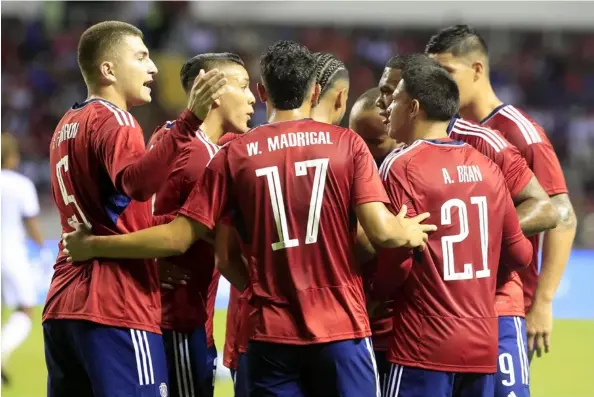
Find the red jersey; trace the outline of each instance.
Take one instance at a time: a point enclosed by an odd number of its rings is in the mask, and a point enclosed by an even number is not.
[[[439,371],[489,373],[495,372],[498,352],[498,325],[495,301],[496,277],[502,253],[502,263],[511,267],[522,267],[529,263],[532,251],[529,241],[523,235],[514,206],[501,171],[496,165],[467,144],[446,138],[442,140],[419,140],[401,150],[395,150],[384,162],[380,170],[394,213],[406,203],[409,217],[428,211],[432,221],[438,224],[438,230],[430,234],[426,250],[422,253],[404,249],[382,250],[379,256],[378,282],[387,282],[381,268],[391,267],[390,283],[394,286],[401,285],[394,306],[392,340],[387,360],[397,364]]]
[[[178,125],[159,149],[146,154],[142,130],[131,114],[102,99],[94,99],[75,106],[65,114],[56,129],[50,144],[50,157],[52,194],[61,218],[62,232],[71,232],[74,223],[83,223],[90,227],[94,235],[111,235],[127,233],[150,227],[152,223],[150,198],[167,177],[180,146],[191,139],[191,135],[201,122],[187,109],[178,120]],[[61,243],[42,319],[74,319],[91,321],[110,326],[139,329],[160,334],[161,308],[158,273],[154,260],[112,259],[93,259],[73,265],[67,262]]]
[[[191,274],[190,279],[185,286],[177,286],[174,290],[161,290],[162,310],[162,328],[188,333],[197,328],[205,326],[207,318],[207,298],[212,279],[214,268],[214,249],[213,245],[203,240],[198,240],[182,255],[166,259],[179,267],[189,270]],[[194,186],[201,176],[210,160],[219,149],[218,145],[211,143],[205,133],[198,129],[195,133],[196,138],[187,143],[181,148],[175,161],[174,167],[169,177],[155,196],[153,212],[155,216],[166,215],[175,215],[187,199]],[[153,150],[157,147],[164,136],[169,134],[176,122],[167,122],[154,133],[149,142],[149,147]]]
[[[252,295],[254,331],[251,340],[292,344],[310,344],[365,337],[370,334],[360,273],[352,252],[357,223],[353,210],[355,206],[369,202],[385,202],[387,198],[372,157],[362,139],[352,130],[307,119],[268,124],[258,127],[223,147],[210,163],[200,186],[196,186],[181,213],[212,228],[225,208],[235,211],[235,224],[244,242],[248,243],[252,254],[248,259]]]
[[[448,130],[450,138],[468,143],[500,167],[512,197],[516,197],[527,185],[534,175],[518,149],[504,138],[499,131],[459,118],[453,118]],[[496,309],[499,316],[525,316],[524,306],[523,287],[521,279],[516,271],[511,271],[508,267],[502,266],[499,270],[496,305]]]
[[[543,128],[531,118],[522,111],[511,105],[503,104],[496,108],[488,117],[481,121],[482,124],[498,130],[518,149],[532,170],[537,179],[549,196],[568,193],[563,171],[553,148]],[[538,260],[540,245],[540,234],[529,237],[533,247],[533,259],[530,266],[525,270],[519,273],[524,287],[524,300],[526,311],[530,307],[537,282],[539,265]]]

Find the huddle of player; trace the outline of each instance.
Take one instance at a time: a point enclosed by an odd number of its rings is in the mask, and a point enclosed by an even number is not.
[[[575,231],[575,219],[555,154],[541,127],[511,105],[502,105],[489,87],[486,45],[471,29],[462,25],[443,30],[431,39],[425,55],[396,56],[387,65],[378,87],[357,100],[349,119],[353,130],[337,126],[345,114],[349,83],[346,66],[329,54],[313,54],[297,43],[280,40],[261,56],[258,96],[266,105],[268,122],[247,132],[255,101],[242,60],[234,54],[202,54],[188,60],[180,73],[189,104],[179,118],[158,128],[145,152],[141,128],[127,109],[151,101],[149,85],[157,71],[136,27],[118,22],[106,22],[91,27],[80,37],[78,60],[89,91],[89,99],[68,111],[58,126],[51,143],[52,189],[60,214],[64,234],[43,318],[49,396],[212,396],[216,353],[212,339],[212,314],[219,272],[232,283],[225,349],[225,364],[233,370],[236,396],[528,396],[528,342],[524,322],[524,300],[538,310],[535,325],[537,350],[550,331],[550,302],[565,266]],[[526,236],[546,231],[551,248],[536,287],[536,253]]]

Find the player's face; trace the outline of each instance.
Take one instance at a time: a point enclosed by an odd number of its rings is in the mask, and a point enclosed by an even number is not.
[[[397,141],[408,143],[407,141],[408,131],[410,131],[414,117],[416,113],[411,107],[411,102],[412,102],[405,89],[404,80],[401,80],[397,86],[392,96],[392,101],[387,111],[389,122],[389,136]]]
[[[380,109],[380,114],[384,119],[384,124],[389,124],[387,110],[390,105],[392,101],[392,96],[397,86],[401,79],[401,71],[398,69],[389,68],[385,68],[383,73],[379,82],[380,95],[376,103],[376,104]]]
[[[472,101],[473,93],[475,86],[475,71],[472,66],[472,65],[466,58],[453,56],[451,53],[444,53],[440,54],[431,54],[430,57],[434,58],[439,63],[448,71],[456,82],[458,86],[460,94],[460,107],[465,107]]]
[[[380,110],[376,108],[377,109],[362,112],[353,120],[351,122],[350,128],[357,132],[363,139],[367,145],[372,155],[376,159],[380,159],[386,156],[390,151],[396,147],[396,142],[388,136],[384,122],[384,117],[379,114]]]
[[[151,89],[148,85],[152,83],[154,76],[158,71],[152,60],[150,59],[148,50],[143,41],[140,37],[131,35],[125,37],[122,43],[120,43],[117,49],[117,58],[114,64],[114,72],[118,91],[122,94],[129,107],[136,106],[151,102]]]
[[[255,103],[255,98],[249,87],[250,82],[248,73],[243,66],[235,64],[221,66],[220,70],[224,72],[228,81],[227,87],[228,91],[220,97],[220,110],[223,121],[225,132],[245,133],[249,129],[248,123],[254,112],[253,106]]]

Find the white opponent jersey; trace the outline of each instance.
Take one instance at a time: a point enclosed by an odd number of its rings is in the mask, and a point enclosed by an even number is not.
[[[11,170],[1,169],[0,176],[1,215],[0,219],[1,225],[1,239],[3,255],[11,250],[11,246],[15,249],[21,249],[25,246],[26,240],[26,232],[23,219],[39,215],[39,203],[36,189],[32,181],[23,175]]]

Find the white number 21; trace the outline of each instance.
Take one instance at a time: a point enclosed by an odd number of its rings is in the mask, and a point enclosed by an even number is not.
[[[444,269],[444,281],[461,280],[473,279],[473,267],[471,263],[467,263],[463,265],[463,272],[455,272],[453,248],[454,243],[459,243],[466,239],[469,235],[468,214],[467,206],[465,202],[459,199],[450,199],[443,204],[441,208],[441,225],[452,225],[452,208],[457,207],[459,216],[460,234],[456,235],[442,237],[442,246]],[[485,196],[476,196],[471,198],[471,204],[478,205],[479,217],[482,264],[483,269],[476,271],[476,278],[485,278],[490,277],[490,270],[488,266],[488,220],[487,201]]]
[[[311,199],[309,209],[306,238],[305,244],[317,243],[321,209],[324,193],[329,158],[303,161],[295,163],[295,171],[297,176],[305,176],[308,172],[308,168],[315,168]],[[270,195],[273,213],[279,238],[278,242],[272,243],[272,247],[273,251],[299,246],[299,239],[291,239],[289,236],[288,226],[278,168],[277,166],[271,166],[255,170],[257,177],[266,176]]]

